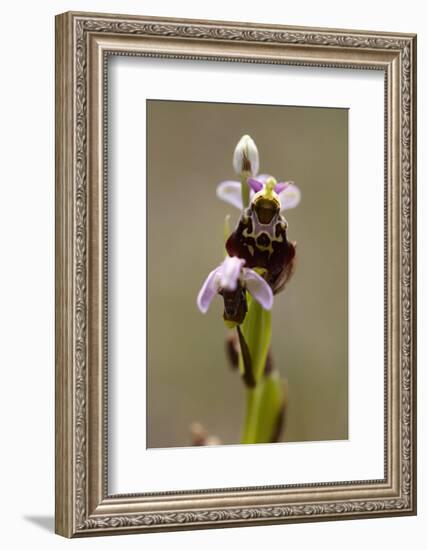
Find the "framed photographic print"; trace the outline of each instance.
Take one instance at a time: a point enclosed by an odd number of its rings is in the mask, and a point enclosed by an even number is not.
[[[56,17],[56,532],[67,537],[416,514],[416,272],[415,195],[416,35],[68,12]]]

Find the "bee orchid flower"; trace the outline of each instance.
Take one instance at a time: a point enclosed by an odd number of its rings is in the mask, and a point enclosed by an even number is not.
[[[242,185],[246,185],[238,181],[228,180],[220,183],[217,187],[216,193],[218,198],[241,210],[244,208],[242,200]],[[276,183],[274,190],[278,195],[280,202],[280,210],[282,211],[294,208],[298,205],[301,199],[301,193],[299,188],[291,181]],[[246,182],[250,189],[250,200],[252,200],[253,196],[260,191],[266,186],[266,182],[272,177],[267,174],[261,174],[255,177],[249,177]]]
[[[231,257],[227,256],[225,260],[208,275],[202,286],[198,295],[197,302],[198,308],[202,313],[206,313],[212,301],[217,294],[221,294],[224,299],[224,319],[230,321],[240,324],[243,320],[247,312],[246,303],[245,290],[247,290],[258,303],[266,310],[271,310],[273,303],[273,293],[269,285],[255,270],[245,267],[245,260],[235,256]]]
[[[296,243],[290,242],[287,237],[288,224],[281,212],[282,205],[280,195],[286,192],[290,184],[277,182],[273,177],[268,177],[264,183],[258,179],[248,178],[248,184],[253,192],[249,207],[243,210],[236,228],[226,241],[226,249],[229,256],[245,259],[247,268],[266,270],[265,277],[276,295],[282,289],[293,273]]]

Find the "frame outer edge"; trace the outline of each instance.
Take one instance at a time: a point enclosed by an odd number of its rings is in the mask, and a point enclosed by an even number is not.
[[[417,36],[413,37],[413,87],[412,91],[413,97],[413,131],[412,135],[413,153],[412,159],[413,165],[413,210],[412,214],[413,226],[413,268],[414,272],[413,293],[413,316],[412,320],[413,332],[413,347],[414,351],[413,362],[413,386],[412,390],[413,402],[413,438],[415,445],[415,449],[413,457],[413,476],[414,514],[417,514],[417,469],[418,465],[417,458],[417,370],[417,333],[418,329],[417,324],[417,281],[418,277],[417,252],[418,247],[417,236],[417,136],[417,57],[418,55]]]
[[[283,27],[231,22],[202,21],[73,12],[56,16],[56,347],[55,414],[56,436],[56,487],[55,532],[66,537],[217,527],[368,517],[411,515],[416,512],[416,378],[416,306],[416,240],[415,236],[416,178],[416,35],[349,30],[319,29],[319,33],[309,34],[317,29]],[[87,82],[87,45],[84,34],[92,34],[99,31],[106,36],[117,33],[123,35],[142,34],[157,38],[179,38],[180,45],[188,41],[202,44],[210,41],[261,44],[301,44],[315,48],[325,46],[340,50],[395,52],[409,53],[409,60],[402,74],[409,88],[405,104],[409,107],[405,121],[409,143],[409,169],[406,173],[404,196],[409,202],[404,214],[409,236],[405,250],[409,268],[405,283],[408,305],[406,313],[408,344],[403,357],[407,360],[402,371],[407,377],[407,410],[398,441],[405,433],[405,486],[401,484],[401,470],[398,485],[404,492],[374,500],[369,498],[327,503],[319,502],[267,507],[263,506],[206,510],[167,510],[149,513],[138,512],[130,506],[124,514],[106,513],[98,516],[93,508],[93,471],[89,454],[98,463],[99,454],[91,451],[97,443],[89,432],[88,415],[98,408],[88,387],[90,375],[96,374],[88,343],[91,315],[87,311],[88,294],[86,287],[94,274],[91,269],[90,238],[87,234],[91,197],[88,193],[93,174],[86,173],[91,164],[87,150],[88,128],[85,121],[91,118],[86,106]],[[400,465],[403,458],[400,450],[394,470]],[[334,66],[336,61],[332,59],[321,66]],[[271,32],[276,29],[284,32],[276,35]],[[402,384],[399,380],[398,393],[402,392]],[[297,38],[304,29],[306,36]],[[401,102],[396,111],[401,114]],[[399,314],[399,334],[402,318]],[[145,27],[141,34],[137,27]]]
[[[411,39],[416,37],[416,33],[383,31],[364,29],[333,27],[323,27],[300,25],[289,25],[274,23],[259,23],[251,21],[235,20],[182,18],[177,17],[157,16],[132,14],[97,12],[73,10],[63,13],[76,18],[113,21],[115,20],[137,22],[149,22],[153,24],[196,25],[202,25],[206,27],[218,26],[236,28],[258,29],[278,31],[283,30],[288,31],[318,33],[349,34],[364,36],[371,36],[375,35],[387,38],[402,39]]]
[[[412,373],[411,398],[412,398],[412,453],[411,460],[412,468],[411,477],[412,485],[411,490],[413,515],[417,515],[417,35],[414,35],[411,40],[411,135],[411,153],[410,160],[412,168],[411,175],[411,211],[410,215],[411,223],[411,236],[412,240],[411,257],[412,275],[411,288],[412,292],[411,297],[412,310],[411,321],[412,335],[411,333],[412,355],[411,361]]]
[[[74,238],[73,213],[74,198],[73,193],[73,118],[74,114],[73,95],[73,66],[72,55],[73,49],[72,18],[69,13],[55,16],[55,114],[56,118],[55,127],[55,337],[56,341],[55,348],[55,533],[70,538],[74,532],[74,476],[73,471],[74,457],[73,440],[74,436],[72,403],[74,398],[73,377],[73,245]]]

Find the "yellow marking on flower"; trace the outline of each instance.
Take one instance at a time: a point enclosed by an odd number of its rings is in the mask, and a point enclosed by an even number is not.
[[[274,189],[277,183],[277,181],[272,177],[271,177],[267,179],[267,180],[264,187],[265,195],[266,198],[273,198],[273,194],[275,194]]]
[[[273,190],[277,182],[274,178],[270,177],[266,182],[263,188],[259,192],[255,194],[252,200],[256,213],[261,224],[267,225],[271,222],[275,215],[279,213],[281,206],[279,195]]]
[[[257,247],[261,252],[268,251],[269,255],[269,258],[273,253],[274,251],[271,240],[270,241],[268,246],[262,245],[257,243]]]

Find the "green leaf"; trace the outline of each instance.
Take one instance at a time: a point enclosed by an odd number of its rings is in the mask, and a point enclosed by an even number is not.
[[[284,394],[281,381],[277,373],[265,378],[263,382],[259,400],[257,422],[255,432],[256,442],[267,443],[272,442],[277,431],[281,416],[284,403]]]
[[[247,390],[247,413],[241,442],[245,444],[256,443],[268,443],[273,441],[281,418],[285,401],[285,393],[283,384],[279,377],[278,373],[273,373],[260,381],[256,388]]]

